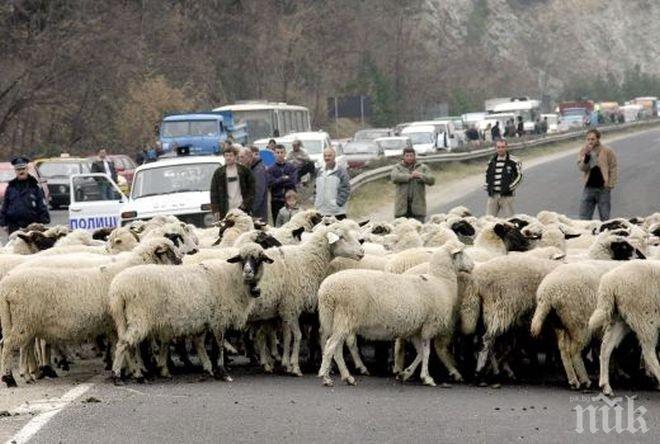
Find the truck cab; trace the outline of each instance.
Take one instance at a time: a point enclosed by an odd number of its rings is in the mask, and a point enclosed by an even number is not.
[[[220,153],[220,144],[230,136],[238,143],[247,143],[247,133],[244,125],[235,125],[230,111],[216,111],[193,114],[177,114],[164,117],[159,127],[159,148],[162,153],[174,155],[183,153],[191,155],[216,155]]]

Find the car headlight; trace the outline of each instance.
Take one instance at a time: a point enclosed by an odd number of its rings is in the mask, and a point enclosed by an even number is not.
[[[66,194],[68,190],[68,188],[64,185],[60,185],[58,188],[59,193]]]

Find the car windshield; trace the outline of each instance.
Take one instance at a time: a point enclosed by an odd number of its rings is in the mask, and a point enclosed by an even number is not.
[[[69,177],[74,174],[78,174],[86,172],[89,172],[88,168],[82,166],[85,165],[78,162],[44,162],[39,165],[39,170],[42,176],[49,178],[50,177]]]
[[[402,139],[394,139],[392,140],[382,140],[377,142],[380,147],[385,150],[401,150],[407,146],[406,141]]]
[[[385,137],[389,135],[389,130],[385,129],[367,129],[365,130],[361,130],[356,132],[353,139],[355,141],[370,141],[381,137]]]
[[[378,151],[378,147],[375,143],[363,142],[349,142],[343,147],[344,154],[368,153],[372,153],[376,154]]]
[[[434,143],[434,138],[432,132],[414,132],[404,134],[411,139],[413,145],[420,144],[430,144]]]
[[[301,142],[303,147],[307,152],[309,154],[321,154],[324,146],[322,140],[305,140],[299,139]],[[281,142],[287,149],[287,153],[292,150],[292,141],[283,141]]]
[[[184,137],[218,137],[218,122],[215,120],[194,120],[192,121],[167,121],[162,123],[162,136],[167,138]]]
[[[132,192],[132,198],[135,199],[150,196],[183,192],[208,192],[210,188],[211,179],[214,172],[220,165],[217,163],[199,163],[197,164],[184,164],[158,167],[146,169],[139,172],[135,177]]]

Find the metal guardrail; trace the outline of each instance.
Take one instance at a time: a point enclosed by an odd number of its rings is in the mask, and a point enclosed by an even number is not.
[[[489,147],[467,152],[436,154],[425,156],[419,156],[420,161],[426,164],[431,164],[447,162],[466,161],[488,157],[494,154],[494,147]],[[582,138],[585,136],[588,129],[580,129],[580,130],[513,143],[508,144],[509,151],[514,151]],[[392,166],[397,162],[393,162],[392,164],[364,172],[351,179],[350,184],[353,192],[366,184],[389,176]],[[660,124],[660,119],[654,118],[655,119],[644,120],[621,124],[611,125],[598,127],[599,131],[604,134],[617,132],[632,128],[648,126],[654,126]]]

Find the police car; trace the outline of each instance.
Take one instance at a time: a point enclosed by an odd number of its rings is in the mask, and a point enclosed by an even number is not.
[[[72,229],[77,228],[91,230],[107,227],[111,228],[129,223],[135,220],[147,220],[158,215],[174,215],[183,221],[201,227],[209,227],[213,222],[213,216],[210,210],[210,187],[212,175],[218,167],[224,164],[224,159],[219,156],[196,156],[165,159],[143,165],[136,169],[130,195],[124,195],[116,184],[106,175],[102,173],[84,174],[71,176],[72,195],[69,210],[69,224]],[[79,185],[89,182],[90,178],[98,185],[95,191],[89,193],[89,187],[83,188]]]

